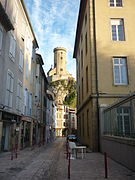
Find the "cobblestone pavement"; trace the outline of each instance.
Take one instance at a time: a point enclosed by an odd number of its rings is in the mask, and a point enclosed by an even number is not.
[[[18,158],[10,161],[10,153],[0,153],[0,180],[68,180],[67,176],[67,172],[68,162],[66,159],[65,142],[65,138],[59,138],[54,142],[46,146],[47,147],[43,146],[39,148],[37,146],[34,150],[26,149],[20,152]],[[71,180],[104,180],[104,158],[102,154],[98,153],[87,153],[85,159],[81,159],[79,154],[78,159],[71,160]],[[109,173],[108,171],[109,176],[108,179],[113,180],[135,180],[135,173],[131,171],[110,159],[108,159]]]

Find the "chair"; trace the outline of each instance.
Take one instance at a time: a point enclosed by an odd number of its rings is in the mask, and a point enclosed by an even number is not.
[[[69,151],[71,154],[71,159],[75,159],[75,154],[76,150],[75,152],[76,146],[77,145],[73,142],[70,142],[69,140]],[[74,157],[72,156],[74,153]]]
[[[73,159],[72,154],[73,153],[75,157],[75,154],[77,159],[77,156],[78,150],[81,150],[81,156],[82,160],[84,157],[84,153],[86,153],[86,146],[75,146],[77,145],[73,142],[69,142],[69,149],[71,152],[71,156]]]

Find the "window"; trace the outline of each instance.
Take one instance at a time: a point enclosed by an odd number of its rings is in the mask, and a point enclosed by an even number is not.
[[[11,34],[10,39],[10,47],[9,52],[9,56],[14,62],[16,48],[16,42],[15,38],[13,34]]]
[[[24,88],[24,103],[23,101],[24,105],[24,114],[27,115],[27,88]]]
[[[81,50],[81,69],[83,66],[83,50]]]
[[[18,13],[18,9],[17,4],[14,0],[14,4],[13,2],[11,6],[13,7],[11,7],[12,9],[12,19],[13,23],[17,23]]]
[[[6,89],[6,97],[5,102],[6,106],[10,107],[11,108],[12,108],[12,104],[13,90],[14,76],[14,75],[9,69],[7,73]]]
[[[86,68],[86,92],[87,94],[89,89],[87,88],[89,88],[88,85],[88,65]]]
[[[31,57],[32,57],[32,53],[33,47],[31,39],[29,35],[28,34],[26,41],[26,47]]]
[[[110,2],[110,6],[113,7],[122,7],[122,0],[109,0]]]
[[[83,35],[81,33],[81,44],[83,40]]]
[[[20,50],[19,63],[19,69],[22,73],[23,72],[23,68],[24,56],[22,50]]]
[[[89,129],[89,109],[87,109],[87,136],[89,137],[90,136]]]
[[[130,107],[119,107],[117,110],[117,121],[118,135],[121,136],[126,136],[130,135],[131,129],[131,127],[130,120],[131,122],[130,117]]]
[[[78,102],[79,104],[77,105],[80,105],[80,85],[79,87],[78,98]]]
[[[62,67],[61,69],[60,67],[60,71],[63,71]]]
[[[85,51],[87,55],[87,33],[86,31],[85,40]]]
[[[82,127],[81,119],[81,116],[79,116],[78,119],[78,126],[80,137],[82,133],[81,129]]]
[[[87,13],[85,16],[85,26],[87,22]]]
[[[84,112],[82,115],[82,136],[84,136],[84,130],[85,132],[84,123]]]
[[[31,116],[32,112],[32,95],[28,90],[27,88],[24,88],[24,114],[28,116]]]
[[[112,40],[115,41],[125,41],[124,28],[124,26],[123,19],[111,19],[111,23],[112,33]]]
[[[22,83],[19,79],[18,81],[17,88],[17,94],[16,105],[16,109],[20,112],[22,112]]]
[[[82,102],[83,100],[83,77],[82,79]]]
[[[114,84],[117,85],[126,85],[128,84],[127,71],[127,60],[126,58],[116,57],[117,58],[113,58],[113,64],[114,78]]]
[[[3,31],[0,25],[0,53],[1,55],[2,43],[3,35]]]
[[[80,80],[80,59],[78,62],[78,80]]]
[[[32,93],[29,93],[29,114],[31,117],[32,113]]]
[[[26,58],[25,71],[26,78],[28,81],[29,71],[29,66],[28,61],[28,57]]]

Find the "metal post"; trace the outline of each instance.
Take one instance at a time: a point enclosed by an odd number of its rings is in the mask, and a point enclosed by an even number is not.
[[[66,159],[68,159],[68,155],[69,151],[68,153],[69,147],[68,146],[68,142],[66,142],[66,155],[67,153]]]
[[[17,151],[18,147],[17,149],[17,143],[15,146],[15,156],[17,159],[18,156]]]
[[[105,151],[104,155],[104,159],[105,169],[105,178],[108,178],[108,170],[107,157],[107,153]]]
[[[71,153],[69,151],[68,157],[69,155],[69,159],[68,168],[68,179],[70,179],[70,157]]]
[[[13,148],[11,151],[11,160],[13,160]]]

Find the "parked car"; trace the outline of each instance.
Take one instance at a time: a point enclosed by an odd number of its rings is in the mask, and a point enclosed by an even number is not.
[[[76,135],[72,134],[71,134],[67,136],[67,140],[76,141],[77,139]]]

